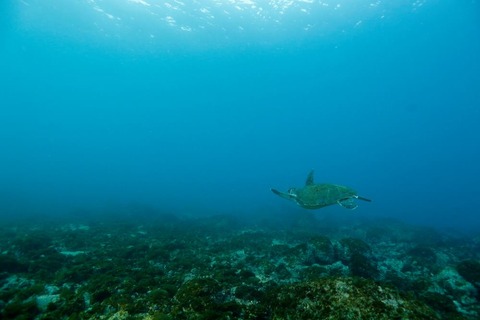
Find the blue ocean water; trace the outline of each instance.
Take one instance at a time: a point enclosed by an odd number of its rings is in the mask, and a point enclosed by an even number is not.
[[[353,213],[337,206],[320,209],[314,215],[352,215],[393,218],[436,227],[453,227],[463,230],[480,229],[478,202],[480,169],[480,5],[474,0],[365,1],[361,0],[313,1],[163,1],[147,0],[99,1],[22,0],[0,3],[0,214],[6,216],[61,214],[75,210],[92,210],[129,203],[140,203],[181,214],[231,213],[248,217],[260,212],[276,219],[280,213],[304,210],[270,193],[271,186],[283,190],[303,184],[309,171],[315,168],[316,180],[350,186],[374,202],[361,204]]]

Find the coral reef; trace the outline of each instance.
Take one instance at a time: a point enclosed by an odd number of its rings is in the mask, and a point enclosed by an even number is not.
[[[444,235],[432,230],[413,227],[390,221],[373,223],[365,222],[337,227],[333,224],[316,228],[313,222],[308,229],[298,222],[290,228],[240,220],[228,215],[187,219],[169,215],[135,220],[128,217],[77,223],[20,224],[13,226],[3,225],[0,231],[0,318],[9,319],[394,319],[479,319],[480,256],[470,238]]]

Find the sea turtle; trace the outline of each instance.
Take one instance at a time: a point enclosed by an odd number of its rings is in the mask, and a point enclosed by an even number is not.
[[[358,196],[356,191],[349,187],[331,184],[314,184],[314,171],[312,170],[307,177],[305,186],[302,188],[290,188],[287,193],[281,192],[272,188],[272,192],[281,197],[295,202],[300,206],[307,209],[317,209],[331,205],[338,204],[343,207],[349,209],[354,209],[358,207],[354,199],[359,199],[365,201],[372,202],[369,199]]]

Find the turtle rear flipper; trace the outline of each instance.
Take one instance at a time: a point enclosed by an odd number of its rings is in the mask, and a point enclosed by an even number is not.
[[[370,200],[370,199],[359,196],[356,196],[357,199],[369,202],[372,202],[372,200]]]
[[[338,200],[337,203],[341,206],[347,209],[348,209],[352,210],[357,208],[358,205],[355,202],[352,198],[350,198],[346,199]]]

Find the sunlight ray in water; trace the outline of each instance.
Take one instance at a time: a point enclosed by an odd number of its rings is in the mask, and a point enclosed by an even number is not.
[[[271,0],[267,1],[239,0],[222,1],[218,0],[199,1],[195,0],[187,1],[172,0],[168,1],[148,0],[85,0],[73,6],[65,3],[59,4],[52,1],[38,2],[34,0],[24,0],[25,4],[22,9],[25,24],[37,30],[46,29],[56,34],[67,33],[69,29],[75,28],[74,33],[80,29],[90,37],[129,38],[171,42],[172,38],[181,42],[180,38],[185,37],[190,43],[194,37],[200,43],[234,42],[243,41],[244,37],[265,43],[275,43],[294,38],[316,38],[336,34],[344,34],[350,31],[381,23],[382,20],[394,17],[400,11],[413,13],[428,0],[396,1],[368,0]],[[62,11],[64,21],[53,21],[40,14],[46,10]],[[85,26],[81,22],[87,18],[94,21],[91,25]],[[65,28],[58,28],[61,24],[65,24]]]

